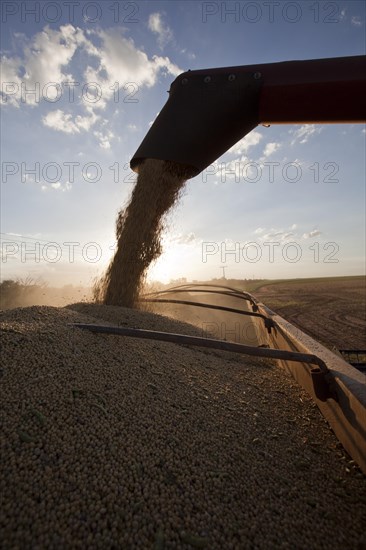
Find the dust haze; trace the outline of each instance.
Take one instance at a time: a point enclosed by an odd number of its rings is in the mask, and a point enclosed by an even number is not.
[[[45,282],[41,280],[34,281],[30,278],[25,279],[11,280],[3,280],[0,284],[0,309],[4,310],[16,308],[34,306],[34,305],[45,306],[63,307],[72,303],[92,300],[91,288],[69,284],[59,287],[51,287]]]

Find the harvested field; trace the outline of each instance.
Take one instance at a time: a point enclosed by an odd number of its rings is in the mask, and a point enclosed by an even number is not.
[[[89,333],[67,326],[74,322],[98,322],[196,335],[200,332],[191,326],[148,313],[119,307],[78,304],[63,309],[39,306],[2,312],[1,420],[0,537],[2,548],[89,548],[112,549],[164,548],[253,549],[283,548],[344,550],[365,548],[366,479],[348,457],[311,400],[297,384],[272,363],[227,353],[173,344]]]
[[[267,306],[324,345],[333,350],[344,349],[366,349],[366,277],[338,277],[340,278],[292,280],[266,284],[253,292],[256,298],[261,301]]]

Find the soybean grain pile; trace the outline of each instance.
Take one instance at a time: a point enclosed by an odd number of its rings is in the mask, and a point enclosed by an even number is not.
[[[219,351],[85,332],[67,325],[74,322],[107,323],[197,335],[196,328],[150,313],[119,307],[80,303],[66,308],[37,307],[9,310],[1,314],[2,345],[1,390],[0,548],[95,549],[279,549],[365,549],[366,479],[347,456],[310,399],[284,372],[269,362]]]
[[[157,259],[161,253],[161,233],[163,229],[164,216],[171,208],[177,200],[188,174],[187,170],[184,166],[173,162],[150,159],[146,159],[139,166],[139,174],[128,206],[119,212],[116,225],[117,241],[117,249],[113,259],[104,276],[95,286],[94,293],[96,300],[111,305],[119,305],[130,307],[135,305],[148,268],[152,261]]]

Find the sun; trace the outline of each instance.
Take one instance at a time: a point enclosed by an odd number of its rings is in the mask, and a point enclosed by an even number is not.
[[[165,284],[170,282],[170,280],[175,279],[180,276],[180,271],[184,267],[179,265],[178,251],[173,249],[169,249],[162,254],[150,267],[147,274],[147,281],[150,282],[154,281],[158,281]]]
[[[147,278],[148,282],[157,281],[164,283],[168,283],[172,280],[176,280],[190,276],[190,270],[192,267],[192,259],[189,248],[178,244],[169,244],[164,247],[164,252],[150,267],[147,274]]]

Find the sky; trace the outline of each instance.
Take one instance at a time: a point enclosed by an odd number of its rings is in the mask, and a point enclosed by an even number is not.
[[[106,0],[97,2],[16,2],[2,1],[1,34],[1,279],[41,279],[52,286],[90,284],[105,271],[115,248],[115,221],[118,210],[127,203],[136,178],[128,163],[169,96],[166,92],[177,75],[186,70],[365,54],[365,3],[361,1],[231,2],[170,1],[124,2]],[[365,266],[365,126],[360,124],[260,125],[203,172],[186,183],[182,198],[167,218],[163,254],[149,271],[149,279],[165,282],[178,279],[205,280],[223,276],[239,279],[317,277],[364,274]]]

